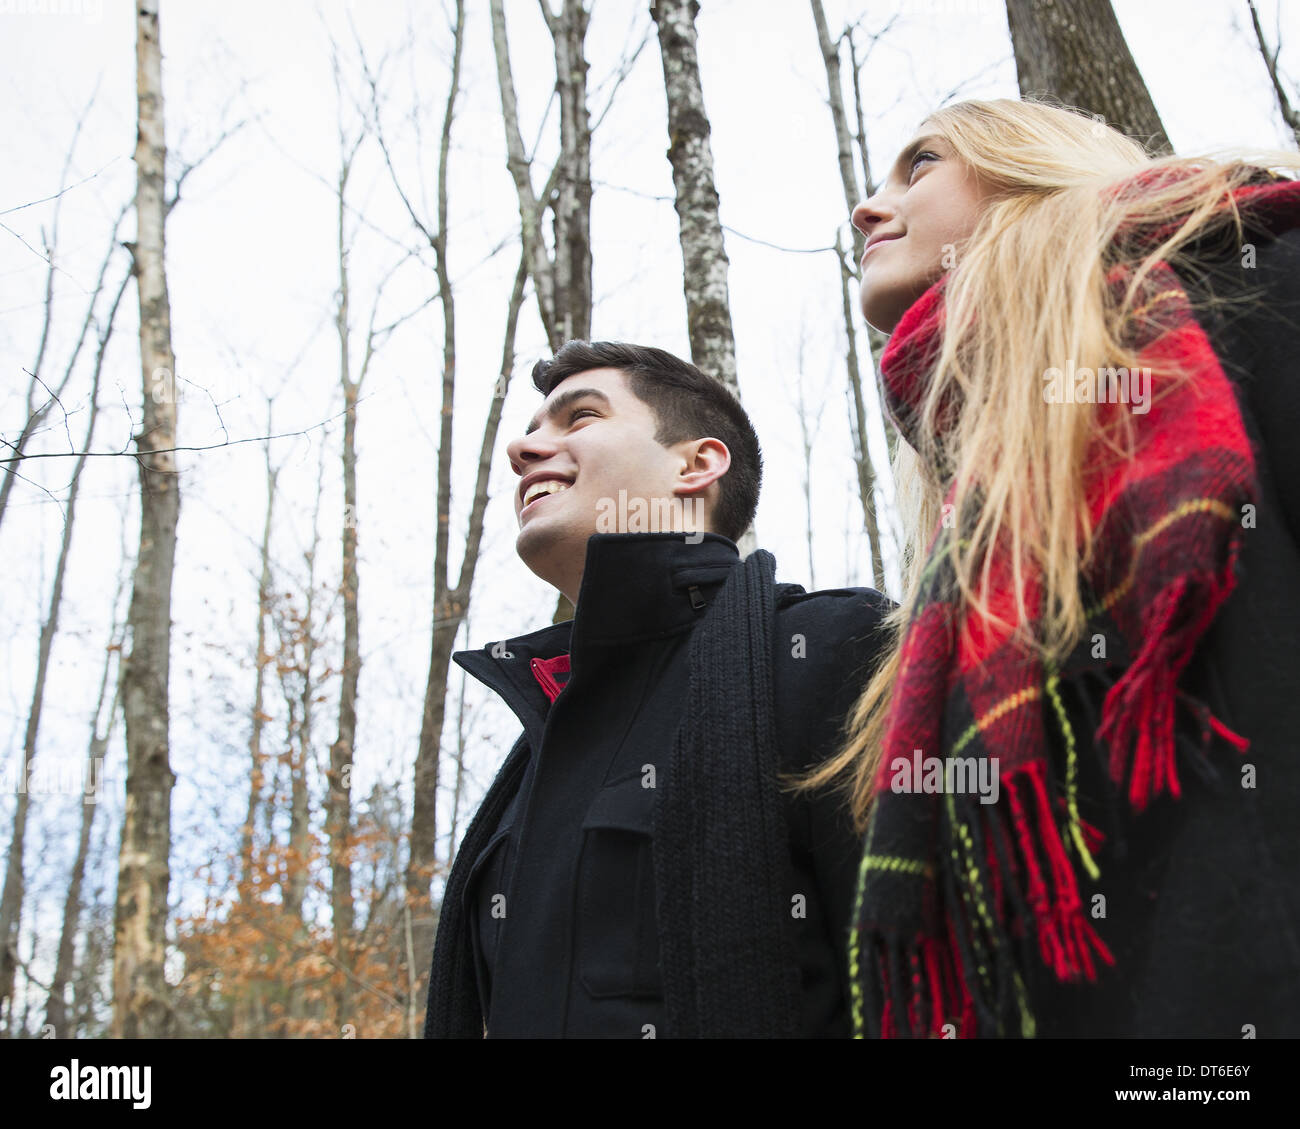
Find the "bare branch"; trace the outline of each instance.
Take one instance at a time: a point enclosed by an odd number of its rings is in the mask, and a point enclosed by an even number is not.
[[[164,215],[169,216],[171,212],[180,201],[182,186],[191,173],[200,167],[221,148],[224,143],[249,124],[247,119],[242,119],[233,126],[223,131],[203,153],[193,160],[183,165],[173,184],[171,194],[164,204]]]
[[[77,339],[53,397],[39,408],[34,408],[32,395],[41,370],[39,362],[28,375],[33,378],[29,384],[27,401],[28,417],[16,442],[4,442],[14,451],[15,459],[0,462],[19,461],[24,457],[27,444],[38,431],[54,400],[66,390],[92,322],[95,302],[102,290],[109,265],[118,248],[118,232],[130,203],[124,204],[116,219],[81,326]],[[31,481],[22,476],[16,476],[11,469],[0,486],[0,524],[6,512],[15,476],[26,482]],[[52,303],[48,288],[45,308],[46,326],[43,337],[49,333],[49,323],[52,317]],[[38,356],[43,357],[45,347],[43,343]]]
[[[490,7],[493,39],[507,148],[507,165],[516,186],[521,222],[521,239],[530,264],[540,316],[549,342],[557,339],[553,268],[541,237],[541,216],[550,191],[539,197],[534,194],[531,179],[531,161],[525,150],[519,126],[517,99],[511,67],[503,0],[491,0]]]
[[[1291,131],[1298,146],[1300,146],[1300,115],[1291,104],[1281,78],[1277,64],[1282,44],[1279,31],[1276,48],[1270,52],[1259,18],[1254,0],[1247,0],[1253,26],[1260,52],[1265,62],[1284,122]]]
[[[23,204],[0,210],[0,216],[6,215],[45,203],[59,200],[68,193],[96,179],[114,165],[123,160],[121,156],[113,158],[99,169],[76,182],[60,189],[51,195]]]
[[[559,27],[559,18],[550,10],[547,0],[538,0],[540,10],[551,34],[555,36]]]
[[[600,111],[591,127],[591,133],[597,131],[613,105],[619,90],[633,68],[642,51],[649,42],[654,31],[653,24],[648,24],[639,42],[631,54],[624,56],[615,74],[612,88],[604,108]]]
[[[305,428],[265,435],[240,438],[207,445],[187,445],[153,449],[154,454],[184,452],[202,452],[238,446],[249,443],[262,443],[273,440],[307,435],[325,427],[348,414],[348,408],[333,416]],[[124,449],[119,451],[91,451],[41,452],[0,459],[0,465],[40,459],[76,457],[127,457],[139,459],[140,454]],[[358,405],[369,397],[358,397]]]

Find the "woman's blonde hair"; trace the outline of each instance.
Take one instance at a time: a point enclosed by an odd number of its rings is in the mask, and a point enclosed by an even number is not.
[[[919,414],[915,449],[899,437],[893,468],[903,539],[903,600],[886,621],[884,656],[847,720],[842,751],[801,782],[808,789],[835,782],[847,789],[858,827],[864,826],[871,806],[903,631],[915,607],[927,545],[938,526],[949,488],[955,484],[954,513],[973,515],[948,542],[960,623],[974,613],[1000,623],[989,607],[988,588],[994,546],[1011,567],[1019,624],[1037,623],[1037,637],[1018,640],[1051,664],[1069,655],[1086,625],[1078,578],[1091,553],[1094,536],[1084,490],[1085,459],[1098,439],[1120,459],[1132,452],[1132,419],[1126,418],[1118,430],[1104,429],[1095,406],[1080,402],[1067,411],[1046,409],[1043,380],[1047,369],[1135,366],[1137,359],[1120,338],[1143,280],[1158,261],[1185,262],[1190,241],[1217,232],[1239,249],[1243,227],[1230,193],[1268,168],[1300,169],[1300,152],[1276,150],[1219,158],[1152,158],[1139,144],[1081,112],[1041,103],[997,100],[958,102],[928,115],[921,129],[946,138],[960,159],[993,188],[989,203],[947,278],[945,334]],[[1106,285],[1107,270],[1122,262],[1134,267],[1127,292],[1117,302]],[[1023,583],[1027,567],[1038,573],[1042,607],[1025,608]],[[1161,234],[1142,244],[1116,237],[1121,230]],[[1118,185],[1145,171],[1142,191],[1115,191]],[[956,414],[941,413],[945,401],[959,405]]]

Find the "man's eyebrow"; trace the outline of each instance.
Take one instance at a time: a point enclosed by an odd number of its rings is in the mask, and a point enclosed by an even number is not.
[[[609,398],[600,390],[592,388],[578,388],[564,391],[540,412],[553,419],[560,415],[576,401],[585,398],[591,398],[600,402],[604,407],[608,408],[610,404]],[[540,426],[539,416],[534,416],[527,426],[525,434],[530,434]]]

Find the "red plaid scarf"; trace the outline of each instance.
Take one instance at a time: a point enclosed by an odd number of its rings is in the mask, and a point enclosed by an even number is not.
[[[1179,676],[1233,585],[1245,504],[1255,500],[1254,462],[1235,394],[1171,267],[1161,262],[1143,283],[1125,339],[1152,373],[1148,413],[1135,415],[1136,455],[1129,461],[1089,459],[1088,507],[1097,533],[1095,556],[1081,582],[1089,622],[1081,645],[1060,670],[1049,669],[1012,642],[1012,633],[971,614],[966,631],[959,630],[947,541],[958,529],[941,528],[934,534],[917,603],[903,636],[898,679],[891,696],[881,767],[861,865],[851,955],[855,1031],[860,1035],[1033,1035],[1029,964],[1040,960],[1058,980],[1095,979],[1098,962],[1114,963],[1085,910],[1078,871],[1099,877],[1093,856],[1104,837],[1078,814],[1078,761],[1094,747],[1093,734],[1074,735],[1061,697],[1061,682],[1098,674],[1108,686],[1094,746],[1108,752],[1107,776],[1136,812],[1162,792],[1179,797],[1174,716],[1181,703],[1198,725],[1204,749],[1215,734],[1242,751],[1249,744],[1178,687]],[[941,343],[944,309],[942,279],[907,310],[880,363],[887,404],[903,434],[912,439],[924,391]],[[1300,183],[1270,178],[1237,190],[1235,200],[1254,227],[1273,232],[1300,225]],[[1009,562],[994,559],[989,592],[993,609],[1014,626],[1017,621]],[[979,769],[998,777],[997,802],[981,803]],[[1117,298],[1131,280],[1130,268],[1117,267],[1108,279]],[[1040,607],[1039,579],[1027,577],[1025,607]],[[1093,659],[1091,640],[1100,631],[1107,656]],[[1172,370],[1190,375],[1184,384],[1161,379]],[[1050,726],[1062,751],[1049,758]],[[1128,411],[1129,405],[1109,403],[1098,412]]]

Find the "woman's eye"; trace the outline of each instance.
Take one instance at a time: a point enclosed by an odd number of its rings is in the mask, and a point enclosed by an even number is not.
[[[919,162],[926,160],[934,161],[939,159],[936,154],[928,151],[923,151],[918,153],[913,158],[909,170],[909,182],[914,175]]]

